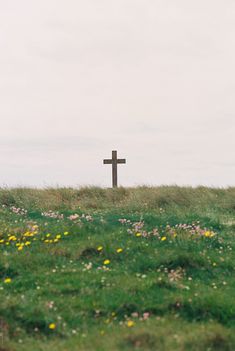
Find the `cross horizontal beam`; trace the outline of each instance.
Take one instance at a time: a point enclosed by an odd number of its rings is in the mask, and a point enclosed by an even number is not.
[[[125,164],[126,163],[126,159],[120,159],[114,160],[116,159],[112,160],[114,159],[104,159],[103,162],[105,164],[113,164],[115,162],[119,164]]]

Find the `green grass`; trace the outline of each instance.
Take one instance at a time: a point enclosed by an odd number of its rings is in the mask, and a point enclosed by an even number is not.
[[[235,351],[235,305],[234,242],[235,220],[235,188],[224,189],[165,187],[154,188],[142,187],[137,188],[103,189],[93,187],[78,189],[0,189],[0,351],[22,351],[107,350],[212,351]],[[79,215],[74,219],[68,219],[73,214]],[[20,208],[18,215],[13,207]],[[49,210],[55,218],[48,217]],[[126,219],[124,224],[118,219]]]

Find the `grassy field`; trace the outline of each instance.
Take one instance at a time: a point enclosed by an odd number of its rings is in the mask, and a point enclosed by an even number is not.
[[[0,351],[57,351],[118,350],[191,351],[235,351],[235,252],[235,188],[223,189],[167,187],[152,188],[144,187],[134,188],[104,189],[94,188],[76,189],[65,188],[39,190],[35,189],[0,189]]]

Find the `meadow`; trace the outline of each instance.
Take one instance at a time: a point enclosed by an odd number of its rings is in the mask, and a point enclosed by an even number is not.
[[[200,187],[144,187],[105,189],[90,187],[78,189],[66,188],[31,189],[24,188],[12,189],[0,189],[0,351],[71,351],[141,350],[170,351],[235,351],[235,276],[234,272],[235,262],[235,188],[219,189]]]

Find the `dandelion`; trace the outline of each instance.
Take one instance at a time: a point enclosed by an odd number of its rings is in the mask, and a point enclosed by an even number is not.
[[[8,240],[11,241],[16,241],[17,239],[14,235],[12,236],[10,236]]]
[[[56,324],[54,323],[50,323],[48,327],[50,328],[48,329],[54,330],[56,328]]]
[[[109,265],[110,264],[110,260],[109,259],[105,259],[107,260],[104,260],[103,264],[104,262],[104,265]]]
[[[140,237],[141,235],[141,233],[136,233],[136,237]]]
[[[65,237],[66,236],[70,234],[68,232],[64,232]]]
[[[161,241],[165,241],[167,239],[165,235],[164,237],[161,238]]]
[[[8,277],[9,278],[5,278],[4,283],[8,284],[12,282],[12,279]]]
[[[122,248],[118,248],[116,251],[118,253],[120,253],[124,250]]]
[[[204,234],[205,237],[209,237],[210,238],[216,235],[215,234],[215,233],[211,231],[205,231]]]
[[[100,245],[98,248],[97,246],[97,251],[102,251],[103,249],[102,245],[101,247]]]
[[[126,327],[130,327],[129,328],[134,326],[134,322],[132,320],[128,320],[126,324],[128,326]]]

